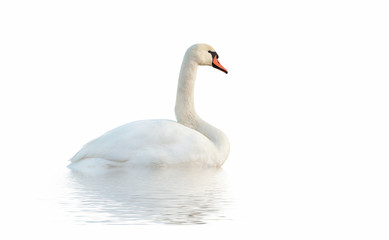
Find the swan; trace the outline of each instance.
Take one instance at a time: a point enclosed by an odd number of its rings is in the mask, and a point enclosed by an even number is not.
[[[229,73],[218,61],[219,56],[209,44],[196,44],[188,48],[184,56],[179,75],[175,108],[176,121],[162,119],[142,120],[128,123],[109,131],[84,145],[70,160],[69,168],[74,169],[92,168],[99,167],[107,168],[129,166],[143,166],[147,167],[162,166],[189,166],[212,167],[221,167],[229,155],[230,145],[227,136],[221,131],[200,118],[195,110],[194,101],[194,88],[198,66],[204,65],[211,66],[224,72]]]

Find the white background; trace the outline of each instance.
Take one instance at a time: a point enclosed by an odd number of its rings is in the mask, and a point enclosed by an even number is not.
[[[239,223],[221,227],[221,231],[235,231],[268,239],[383,239],[389,236],[388,178],[389,162],[389,105],[389,8],[385,1],[119,1],[79,1],[1,1],[0,6],[0,119],[1,184],[6,196],[1,203],[4,209],[12,208],[15,201],[29,201],[28,190],[21,187],[26,179],[49,182],[39,173],[55,171],[67,165],[67,160],[86,142],[110,129],[130,121],[152,118],[174,118],[174,106],[177,80],[183,54],[191,44],[203,42],[210,44],[218,51],[220,61],[229,71],[228,75],[208,67],[199,68],[196,90],[196,107],[201,117],[226,132],[231,142],[231,154],[224,167],[229,174],[240,204]],[[37,229],[33,221],[17,222],[19,227]],[[43,227],[66,229],[57,223]],[[12,216],[3,215],[4,224],[16,225],[6,220]],[[195,232],[210,229],[204,226],[195,228]],[[237,230],[234,226],[247,227],[244,231]]]

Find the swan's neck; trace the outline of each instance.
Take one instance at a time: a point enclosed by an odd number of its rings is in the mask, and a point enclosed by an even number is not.
[[[180,123],[191,128],[195,128],[199,119],[200,119],[195,110],[194,103],[194,89],[197,72],[198,65],[196,62],[188,60],[188,57],[186,56],[182,64],[180,72],[177,91],[175,111],[177,120]]]
[[[222,155],[225,155],[225,159],[229,152],[229,143],[228,139],[223,132],[209,124],[200,118],[197,114],[195,110],[194,101],[194,89],[198,65],[195,61],[192,61],[188,55],[186,55],[182,64],[179,77],[175,109],[175,112],[178,123],[179,123],[196,130],[204,135],[214,143],[219,150]]]

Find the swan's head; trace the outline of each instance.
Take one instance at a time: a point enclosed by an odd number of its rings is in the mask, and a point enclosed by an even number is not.
[[[220,63],[218,60],[219,57],[215,50],[210,45],[206,44],[195,44],[188,49],[186,55],[194,61],[198,63],[200,65],[206,65],[211,66],[224,72],[227,74],[228,72]]]

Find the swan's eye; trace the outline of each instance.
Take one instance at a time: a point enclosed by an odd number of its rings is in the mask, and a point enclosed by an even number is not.
[[[219,58],[218,54],[214,51],[209,50],[208,52],[212,55],[212,57],[213,59],[216,55],[217,60]]]

